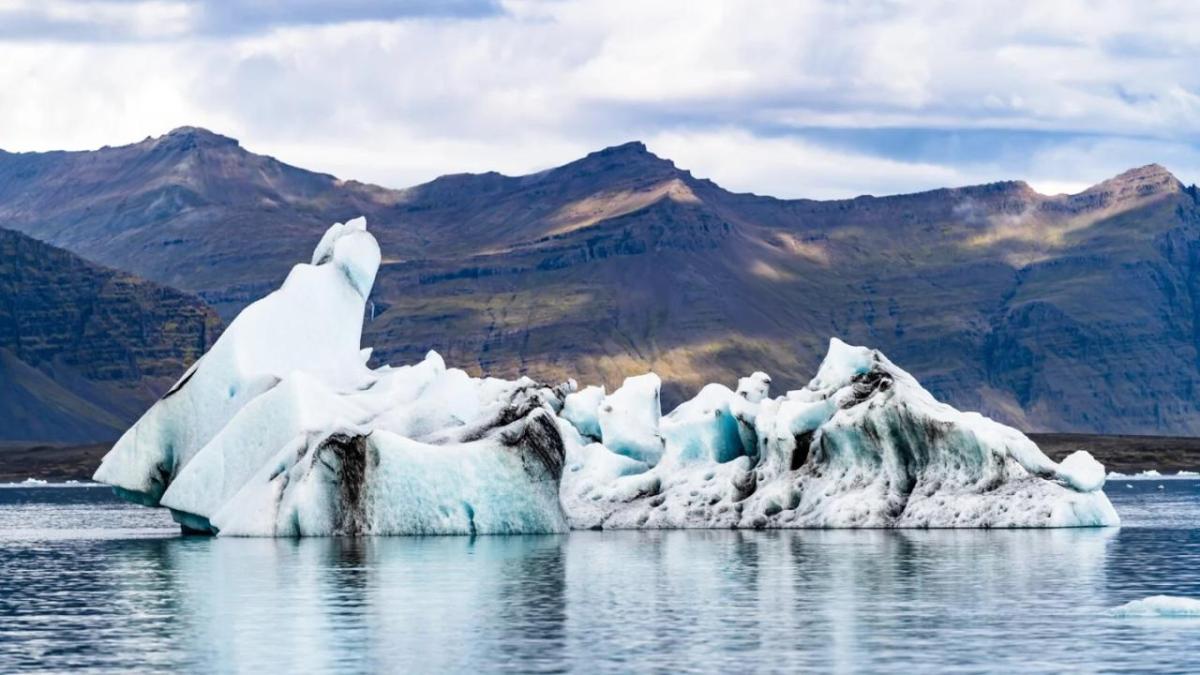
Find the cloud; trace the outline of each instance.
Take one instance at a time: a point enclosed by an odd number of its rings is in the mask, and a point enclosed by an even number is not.
[[[191,36],[226,37],[261,33],[279,27],[309,25],[313,26],[362,21],[391,21],[407,19],[465,19],[495,15],[502,10],[496,0],[290,0],[283,2],[264,0],[1,0],[0,5],[0,39],[15,41],[54,41],[109,42],[178,39]]]
[[[359,179],[400,186],[456,171],[530,172],[572,159],[592,149],[640,137],[664,156],[732,188],[786,196],[837,196],[915,190],[965,182],[1023,178],[1039,186],[1073,186],[1090,183],[1134,165],[1158,161],[1189,181],[1200,175],[1200,45],[1200,8],[1189,5],[1025,1],[993,6],[950,2],[712,2],[681,4],[656,0],[381,2],[250,2],[0,0],[0,85],[7,94],[0,112],[0,147],[17,150],[85,147],[136,140],[184,124],[202,125],[242,139],[247,146],[301,165]]]
[[[676,163],[702,177],[720,176],[719,182],[728,189],[784,197],[832,198],[861,195],[870,192],[881,194],[911,192],[935,186],[953,185],[968,182],[973,178],[950,166],[914,161],[905,161],[828,148],[791,137],[761,138],[737,129],[720,129],[701,132],[665,132],[648,139],[648,147],[657,154],[675,159]],[[863,190],[863,186],[877,186],[870,190]]]
[[[175,38],[188,34],[196,20],[197,6],[188,3],[166,0],[130,1],[115,0],[92,2],[73,0],[1,0],[0,5],[0,40],[20,42],[55,41],[106,42]]]

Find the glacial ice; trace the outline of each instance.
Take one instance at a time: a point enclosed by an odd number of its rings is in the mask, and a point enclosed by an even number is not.
[[[679,425],[665,432],[665,459],[645,473],[582,484],[568,472],[564,479],[563,503],[571,525],[578,528],[775,527],[1012,527],[1116,525],[1119,520],[1102,490],[1103,468],[1083,452],[1061,467],[1049,459],[1022,433],[973,413],[963,413],[938,402],[909,375],[876,351],[848,345],[835,338],[816,377],[803,389],[743,406],[738,419],[753,420],[747,427],[757,438],[757,451],[717,455],[717,448],[730,448],[733,434],[721,431],[721,390],[708,388],[679,408],[683,420],[694,420],[708,410],[709,425]],[[694,449],[703,438],[711,455],[699,458]]]
[[[1200,618],[1200,599],[1176,596],[1156,595],[1142,599],[1132,601],[1111,610],[1113,614],[1120,617],[1185,617]]]
[[[371,349],[361,347],[362,318],[380,261],[379,247],[361,218],[329,227],[307,264],[297,264],[279,289],[244,309],[209,351],[116,443],[94,475],[131,501],[168,508],[186,529],[223,535],[261,536],[548,533],[574,528],[1003,527],[1105,526],[1120,522],[1103,491],[1105,469],[1084,450],[1054,463],[1020,432],[973,413],[961,412],[937,401],[914,378],[876,351],[831,339],[828,353],[809,385],[771,398],[769,375],[758,371],[738,380],[734,389],[712,383],[664,416],[660,400],[661,380],[653,373],[631,376],[615,391],[568,382],[550,386],[528,379],[477,378],[447,365],[435,351],[414,365],[369,367]]]
[[[598,425],[600,429],[602,442],[614,452],[651,464],[657,463],[664,451],[664,440],[659,432],[661,413],[660,397],[661,381],[655,373],[647,373],[642,375],[627,377],[620,388],[602,399],[598,412]]]

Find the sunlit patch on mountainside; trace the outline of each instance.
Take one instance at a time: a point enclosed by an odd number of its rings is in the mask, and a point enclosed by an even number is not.
[[[818,242],[802,240],[790,232],[773,232],[768,239],[768,243],[792,255],[826,267],[830,266],[831,260],[827,247]]]
[[[1183,190],[1183,185],[1160,165],[1147,165],[1127,172],[1073,195],[1048,196],[1032,193],[1024,204],[1012,205],[1015,211],[992,212],[969,198],[954,206],[955,213],[969,226],[982,231],[966,239],[963,246],[977,249],[1004,248],[1003,258],[1015,267],[1023,267],[1052,258],[1055,252],[1077,242],[1080,237],[1087,236],[1084,231],[1101,222],[1167,198]]]
[[[550,219],[552,223],[556,223],[555,227],[546,233],[550,236],[559,235],[588,227],[598,222],[631,213],[665,198],[678,202],[697,203],[701,201],[690,188],[677,178],[644,190],[626,190],[590,196],[562,207],[557,214]]]

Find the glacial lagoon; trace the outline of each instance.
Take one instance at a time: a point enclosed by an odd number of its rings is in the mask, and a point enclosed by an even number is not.
[[[1155,593],[1200,597],[1200,481],[1113,481],[1105,488],[1122,519],[1121,528],[1010,530],[579,531],[563,535],[266,539],[183,537],[165,510],[128,505],[100,487],[7,487],[0,494],[0,671],[49,670],[227,672],[425,672],[830,671],[917,672],[938,667],[961,671],[1105,671],[1174,672],[1200,669],[1200,618],[1117,618],[1111,608]]]

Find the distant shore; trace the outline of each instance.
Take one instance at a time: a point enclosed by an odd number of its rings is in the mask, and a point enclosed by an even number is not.
[[[1185,437],[1036,433],[1029,435],[1049,457],[1057,461],[1074,451],[1082,449],[1091,452],[1111,473],[1134,474],[1154,469],[1165,474],[1174,474],[1180,471],[1200,471],[1200,438]],[[70,480],[88,480],[111,445],[107,443],[74,445],[47,443],[0,442],[0,482],[19,482],[29,478],[58,482]]]
[[[58,482],[70,480],[88,480],[113,443],[102,443],[77,445],[38,443],[0,442],[0,482],[19,482],[29,478]]]
[[[1133,474],[1155,469],[1165,474],[1174,474],[1180,471],[1200,471],[1200,438],[1184,437],[1076,434],[1050,434],[1034,433],[1028,435],[1052,459],[1059,461],[1075,450],[1086,450],[1104,465],[1107,471],[1125,474]]]

